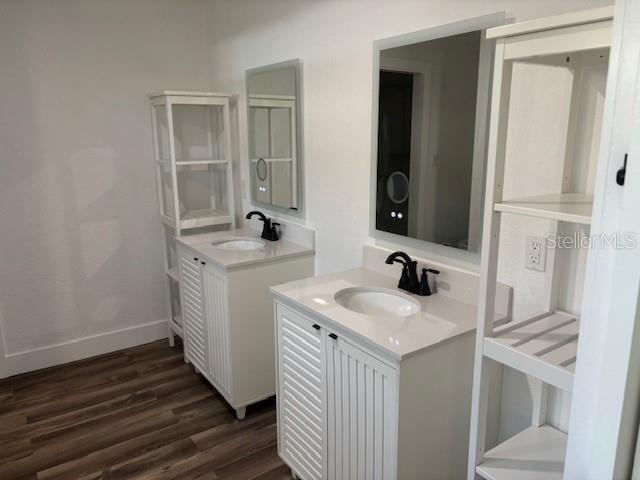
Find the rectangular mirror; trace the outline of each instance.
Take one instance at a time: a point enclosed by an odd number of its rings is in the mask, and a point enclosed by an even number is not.
[[[246,74],[248,117],[249,164],[251,191],[251,198],[254,204],[260,204],[277,210],[298,211],[301,201],[300,108],[300,60],[296,59],[289,61],[248,70]]]
[[[476,256],[480,249],[483,210],[489,89],[493,44],[485,40],[484,29],[502,23],[505,15],[497,14],[376,42],[378,59],[374,92],[377,109],[373,137],[375,173],[372,179],[375,192],[375,231],[427,242],[443,253],[442,247],[470,252]]]

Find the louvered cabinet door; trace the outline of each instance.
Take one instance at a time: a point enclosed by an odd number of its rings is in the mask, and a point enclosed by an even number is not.
[[[229,326],[228,309],[228,302],[226,277],[223,272],[207,265],[203,268],[202,272],[206,321],[209,335],[210,375],[217,384],[216,387],[226,394],[230,394],[231,388],[231,372]]]
[[[395,369],[339,337],[326,336],[327,364],[327,379],[328,467],[327,478],[331,480],[365,480],[396,479],[397,434],[397,375]]]
[[[279,304],[277,308],[278,414],[278,441],[280,455],[297,474],[305,480],[326,480],[326,423],[325,340],[326,332],[307,318]]]
[[[208,373],[209,357],[206,322],[205,322],[202,287],[201,267],[199,262],[186,251],[180,258],[180,270],[182,301],[182,311],[185,333],[185,357],[197,368],[203,373]]]

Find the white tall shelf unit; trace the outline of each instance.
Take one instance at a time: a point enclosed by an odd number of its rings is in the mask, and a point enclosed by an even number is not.
[[[498,326],[493,325],[501,221],[503,214],[528,216],[547,219],[561,231],[565,222],[586,225],[591,223],[592,197],[584,191],[571,191],[571,171],[575,156],[575,126],[579,116],[579,72],[581,68],[596,65],[606,65],[611,39],[613,7],[606,7],[492,28],[487,31],[487,37],[496,41],[488,152],[488,162],[475,362],[471,420],[468,480],[479,477],[490,480],[557,480],[563,477],[567,435],[546,423],[547,390],[550,385],[565,391],[572,391],[580,322],[578,316],[557,309],[559,284],[558,263],[553,251],[548,252],[552,278],[547,301],[548,311],[535,317]],[[557,67],[563,65],[572,71],[574,80],[568,121],[566,149],[560,191],[539,196],[504,200],[503,191],[511,83],[514,62],[529,62]],[[493,448],[485,452],[486,427],[489,398],[490,369],[494,361],[524,373],[533,379],[534,396],[531,426]]]
[[[231,146],[230,103],[234,96],[224,93],[177,91],[162,91],[147,95],[150,100],[159,211],[163,227],[162,243],[165,278],[166,305],[169,322],[168,339],[173,346],[173,333],[183,337],[177,252],[174,238],[191,233],[199,233],[220,226],[235,228],[235,219]]]

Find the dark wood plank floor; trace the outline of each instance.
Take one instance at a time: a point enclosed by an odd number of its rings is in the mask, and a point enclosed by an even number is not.
[[[179,480],[204,479],[281,480],[290,478],[289,471],[277,456],[275,403],[271,400],[249,407],[245,421],[237,421],[233,412],[216,391],[183,360],[181,344],[171,349],[165,340],[70,364],[17,376],[0,381],[0,480],[53,480],[140,479]]]

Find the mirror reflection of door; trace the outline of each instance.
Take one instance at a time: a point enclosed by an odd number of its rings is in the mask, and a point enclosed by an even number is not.
[[[298,61],[292,61],[247,71],[250,170],[252,201],[286,209],[297,210],[299,201],[298,134],[298,118],[297,114],[298,96]]]
[[[407,235],[408,203],[408,180],[410,176],[411,144],[411,126],[413,91],[413,73],[380,71],[380,82],[378,137],[378,155],[377,190],[378,196],[377,227],[385,231],[402,235]]]
[[[486,122],[475,120],[486,118],[486,105],[477,105],[478,92],[488,92],[489,80],[479,82],[479,71],[488,67],[490,60],[489,49],[482,46],[484,41],[481,30],[388,49],[380,50],[378,106],[376,218],[376,229],[469,251],[478,251],[480,241],[485,155],[483,146],[486,135]],[[401,202],[394,201],[389,192],[401,188],[402,178],[406,178],[408,196]]]

